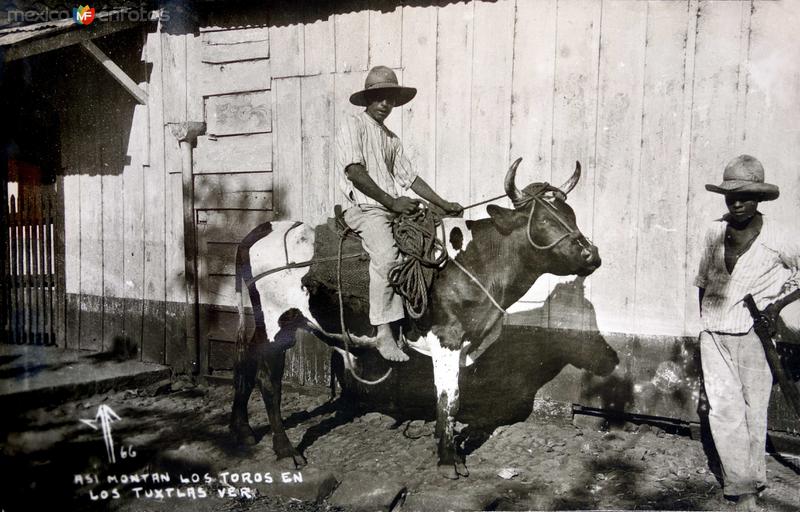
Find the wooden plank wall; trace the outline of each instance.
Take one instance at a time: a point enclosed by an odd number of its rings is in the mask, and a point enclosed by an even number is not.
[[[63,204],[63,249],[63,319],[59,320],[60,346],[98,352],[119,349],[130,356],[149,362],[173,362],[166,357],[167,261],[164,146],[161,117],[161,66],[157,66],[149,73],[144,30],[131,30],[96,40],[97,45],[153,96],[150,105],[140,105],[101,68],[84,69],[77,66],[83,56],[77,47],[63,49],[63,86],[53,93],[58,98],[63,172],[58,184]]]
[[[349,93],[359,89],[368,67],[381,63],[394,67],[404,82],[420,89],[417,98],[390,117],[387,124],[400,135],[422,174],[443,196],[467,204],[502,192],[502,177],[510,160],[523,155],[520,186],[534,180],[564,183],[579,159],[585,174],[570,198],[581,228],[599,246],[604,264],[581,288],[591,303],[600,331],[645,335],[695,336],[700,326],[692,283],[706,223],[725,211],[721,198],[706,192],[703,184],[719,181],[726,160],[745,152],[763,160],[770,180],[782,187],[781,202],[763,205],[763,212],[787,220],[800,202],[800,184],[792,166],[800,152],[799,137],[790,120],[800,108],[798,77],[780,69],[798,67],[800,49],[780,30],[798,17],[799,5],[788,1],[744,1],[512,0],[439,3],[349,2],[346,7],[303,11],[291,7],[274,14],[270,30],[276,136],[273,146],[278,217],[320,222],[342,198],[330,180],[334,173],[330,143],[343,115],[359,111],[348,103]],[[528,309],[542,305],[559,278],[543,278],[515,309]],[[563,320],[539,314],[537,323],[554,326]],[[586,316],[577,297],[572,315]],[[486,215],[483,207],[468,213],[472,218]]]
[[[214,368],[229,368],[234,306],[232,256],[237,241],[255,225],[272,218],[320,222],[342,198],[335,184],[335,131],[344,116],[359,111],[347,102],[371,66],[384,63],[395,69],[402,82],[419,88],[416,99],[390,116],[386,124],[400,136],[422,175],[445,197],[467,204],[501,192],[504,170],[515,157],[524,156],[518,185],[537,180],[562,184],[580,159],[585,176],[570,197],[581,228],[599,246],[605,265],[579,287],[570,307],[551,312],[545,299],[562,278],[544,277],[515,309],[539,308],[523,321],[545,326],[590,325],[637,342],[694,336],[699,328],[693,279],[705,223],[723,211],[721,199],[704,191],[703,184],[718,181],[725,161],[744,152],[763,160],[770,180],[782,187],[781,200],[762,209],[780,220],[791,221],[800,200],[800,180],[792,167],[800,151],[800,136],[792,124],[800,110],[800,44],[792,35],[800,7],[789,1],[580,0],[421,2],[354,0],[343,3],[317,2],[312,10],[285,3],[244,24],[209,24],[196,33],[184,31],[156,32],[112,44],[97,42],[106,51],[133,45],[144,54],[113,56],[149,90],[150,104],[140,107],[102,73],[68,75],[74,99],[91,90],[94,109],[67,108],[62,114],[65,286],[63,337],[65,346],[105,351],[118,339],[140,346],[139,358],[186,367],[185,282],[180,149],[166,124],[185,121],[206,121],[208,129],[195,148],[194,176],[202,336],[221,343],[203,344],[203,358]],[[300,373],[316,376],[299,357],[291,364]],[[97,140],[98,152],[81,151],[86,140]],[[313,365],[324,370],[325,361],[315,355]],[[486,215],[481,207],[468,214],[474,218]]]
[[[197,105],[197,113],[189,119],[205,121],[207,133],[199,138],[194,154],[194,207],[197,224],[198,284],[200,308],[200,372],[232,368],[237,317],[235,306],[235,254],[237,244],[251,229],[264,222],[272,219],[274,179],[273,174],[273,83],[271,73],[269,30],[266,26],[259,26],[257,19],[250,19],[251,25],[245,27],[213,22],[200,28],[199,36],[185,36],[192,50],[187,58],[187,81],[200,86],[187,88],[188,103]]]

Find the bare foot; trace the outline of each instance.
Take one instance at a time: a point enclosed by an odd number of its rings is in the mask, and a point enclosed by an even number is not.
[[[379,337],[377,340],[377,349],[383,358],[390,361],[404,362],[409,360],[409,356],[404,353],[398,346],[397,342],[392,337]]]
[[[736,510],[741,511],[756,512],[761,510],[758,506],[756,502],[756,494],[744,494],[740,495],[736,505]]]

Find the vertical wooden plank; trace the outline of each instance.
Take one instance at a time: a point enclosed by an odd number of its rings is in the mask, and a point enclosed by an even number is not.
[[[160,33],[161,45],[161,67],[170,71],[164,75],[165,82],[163,91],[164,97],[162,105],[163,113],[162,117],[164,123],[175,123],[187,121],[187,90],[188,86],[187,71],[187,36]],[[153,47],[157,46],[154,41]]]
[[[101,151],[87,151],[79,144],[75,144],[71,150],[80,154],[78,171],[80,183],[78,200],[80,204],[79,216],[80,258],[81,271],[79,292],[80,292],[79,346],[81,350],[102,351],[102,305],[103,283],[102,232],[103,202],[102,183],[100,174],[102,166]],[[103,89],[100,81],[93,77],[86,75],[82,78],[81,92],[93,98],[98,109],[79,109],[78,120],[84,131],[92,134],[93,143],[102,147],[110,130],[106,127],[109,118],[107,114],[101,117],[99,113],[106,109],[113,111],[113,93]],[[77,101],[70,107],[78,109]],[[116,117],[111,113],[111,119]]]
[[[102,222],[103,195],[101,178],[99,174],[99,155],[95,152],[89,152],[83,160],[80,178],[80,202],[81,270],[80,303],[81,312],[79,336],[79,345],[82,350],[102,351],[102,297],[103,291]],[[88,125],[98,121],[82,115],[82,120]]]
[[[405,152],[423,179],[436,190],[436,143],[436,93],[437,89],[436,72],[437,7],[433,6],[404,6],[402,17],[402,34],[403,78],[406,85],[417,88],[417,94],[413,100],[402,107],[403,143]]]
[[[166,218],[167,214],[166,201],[166,183],[163,96],[163,72],[161,50],[162,39],[158,36],[150,39],[152,43],[148,48],[153,55],[153,63],[147,88],[149,97],[147,108],[149,151],[149,166],[144,169],[144,193],[147,200],[144,229],[145,247],[144,323],[142,353],[142,359],[147,362],[166,363],[166,357]],[[194,53],[189,53],[188,58],[200,61],[199,49],[194,47]],[[189,113],[190,118],[200,120],[202,116],[202,109],[200,113]],[[197,108],[195,100],[186,109],[190,112]],[[200,43],[198,36],[195,40],[195,46]]]
[[[646,59],[645,64],[640,175],[636,262],[636,282],[633,317],[636,322],[635,332],[640,333],[682,335],[684,320],[684,289],[686,225],[685,209],[689,175],[681,165],[683,154],[681,144],[682,131],[685,125],[684,106],[687,95],[691,98],[691,73],[685,82],[686,52],[693,53],[693,47],[688,46],[688,24],[694,17],[686,3],[650,1],[648,5]]]
[[[77,168],[73,166],[68,169],[72,174],[64,176],[63,184],[64,204],[64,217],[63,221],[65,253],[64,271],[65,285],[64,293],[65,309],[64,325],[65,348],[77,349],[79,340],[79,323],[80,319],[79,306],[81,268],[80,247],[81,242],[80,233],[80,176]],[[69,147],[64,151],[76,152],[75,148]]]
[[[437,81],[436,172],[437,192],[443,197],[466,204],[471,202],[469,184],[470,152],[465,150],[470,145],[470,129],[471,95],[465,91],[471,91],[472,75],[473,31],[473,5],[458,3],[439,7],[438,14],[437,66],[436,71]]]
[[[142,355],[144,361],[163,363],[165,355],[165,331],[164,321],[166,293],[165,286],[166,271],[165,266],[165,190],[166,184],[163,163],[163,134],[160,108],[151,104],[148,109],[150,114],[150,138],[151,166],[144,167],[144,193],[147,200],[144,218],[144,324]]]
[[[189,372],[191,368],[186,352],[186,305],[187,304],[185,274],[182,205],[182,177],[180,173],[170,173],[166,177],[167,194],[166,247],[166,289],[165,336],[167,340],[165,359],[167,363],[179,372]],[[169,149],[166,153],[166,166],[168,170],[174,169],[176,164],[172,161],[175,157],[180,158],[175,151]],[[165,144],[167,148],[171,148],[176,142],[174,138]],[[171,137],[170,133],[165,133],[165,137]]]
[[[520,157],[525,158],[517,174],[518,184],[523,185],[537,181],[550,180],[550,165],[553,134],[552,130],[553,114],[557,0],[543,0],[536,2],[517,1],[514,29],[512,101],[511,110],[510,161]]]
[[[598,80],[598,65],[603,4],[599,2],[586,3],[579,0],[558,0],[556,53],[552,135],[551,182],[558,187],[567,180],[574,170],[576,159],[584,166],[581,180],[569,196],[569,203],[575,211],[578,226],[585,235],[591,238],[593,234],[594,189],[596,176],[603,171],[597,168],[595,162],[597,124]],[[583,297],[575,297],[573,307],[567,308],[581,318],[573,320],[584,326]],[[587,280],[584,290],[587,297],[591,296],[591,280]],[[558,326],[559,319],[550,318],[549,325]]]
[[[160,66],[162,70],[161,99],[151,95],[151,102],[155,102],[154,108],[161,107],[162,113],[161,139],[163,143],[166,196],[165,280],[166,286],[165,336],[167,340],[165,359],[177,372],[191,371],[186,352],[186,306],[187,302],[185,276],[185,258],[183,224],[182,162],[179,144],[166,125],[167,123],[186,121],[186,109],[176,112],[172,106],[186,104],[186,86],[185,38],[164,33],[160,31],[151,37],[151,51],[148,55],[153,60],[153,66]],[[163,69],[168,69],[169,73],[164,73]],[[180,60],[180,55],[184,55],[184,59]]]
[[[313,75],[335,72],[336,67],[334,51],[335,45],[333,12],[334,8],[333,3],[329,0],[322,0],[306,6],[306,22],[303,33],[304,37],[304,75]]]
[[[337,13],[334,17],[335,33],[335,53],[336,65],[335,69],[337,73],[356,71],[363,71],[367,69],[369,53],[370,17],[367,0],[349,0],[337,3]]]
[[[125,214],[124,245],[125,249],[124,266],[124,277],[125,293],[124,330],[126,341],[139,347],[141,357],[143,320],[144,272],[144,177],[142,159],[147,141],[147,107],[142,105],[135,106],[127,148],[127,154],[130,158],[130,164],[123,169],[123,201]]]
[[[781,195],[778,201],[763,203],[758,208],[771,218],[785,226],[797,225],[796,214],[800,205],[800,178],[796,170],[796,163],[800,158],[800,133],[797,129],[796,120],[800,118],[800,40],[795,34],[800,18],[800,10],[797,5],[790,2],[754,2],[749,43],[749,62],[747,68],[747,94],[741,107],[746,111],[745,126],[745,137],[741,152],[751,154],[760,160],[765,168],[766,180],[779,186]]]
[[[273,206],[277,220],[303,219],[303,180],[297,178],[303,168],[302,135],[301,79],[297,78],[273,79],[273,86],[275,102],[274,113],[274,163]]]
[[[123,265],[125,253],[124,248],[124,216],[123,175],[115,173],[102,176],[103,197],[103,346],[107,348],[112,347],[115,339],[123,335],[123,325],[124,269]],[[121,134],[115,138],[115,144],[106,149],[112,151],[120,155],[124,155],[125,148]]]
[[[498,30],[498,27],[509,27],[514,25],[515,3],[509,0],[501,0],[496,2],[479,1],[474,3],[474,48],[472,62],[472,87],[470,149],[470,202],[477,202],[496,195],[503,190],[503,177],[509,162],[513,42],[514,30]],[[485,209],[472,209],[466,213],[471,218],[486,217]]]
[[[323,222],[332,212],[332,196],[333,164],[332,160],[333,142],[333,107],[330,93],[333,89],[333,75],[326,74],[301,78],[302,112],[302,144],[303,164],[302,171],[303,193],[303,221],[312,224]]]
[[[553,133],[552,129],[554,92],[557,6],[557,0],[543,0],[535,2],[517,1],[514,28],[512,97],[511,104],[510,161],[522,156],[523,160],[517,174],[517,182],[520,188],[532,182],[549,181],[551,176],[551,156]],[[530,309],[544,302],[551,287],[551,275],[541,276],[530,290],[514,307],[521,309]],[[497,202],[508,207],[512,206],[510,200],[504,199]],[[547,318],[544,314],[542,322],[547,326]],[[496,190],[496,185],[491,189]]]
[[[369,67],[383,65],[392,68],[397,68],[401,67],[402,31],[402,22],[403,10],[402,5],[396,5],[393,9],[391,4],[378,0],[371,0],[369,15]]]
[[[269,30],[271,70],[274,78],[294,76],[299,76],[303,74],[305,67],[305,48],[304,25],[298,20],[297,9],[292,2],[279,2],[272,10],[270,17],[270,26]]]
[[[603,4],[603,16],[599,70],[598,108],[595,189],[595,199],[593,216],[594,242],[598,247],[612,248],[615,253],[626,257],[604,257],[602,270],[592,276],[593,288],[592,298],[597,314],[604,320],[603,329],[615,332],[634,332],[634,310],[636,265],[636,252],[639,202],[640,152],[642,137],[642,103],[648,3],[644,2],[630,2],[626,0],[606,0]]]
[[[726,211],[722,196],[707,192],[703,185],[720,181],[725,163],[737,155],[736,110],[739,83],[740,47],[742,35],[739,31],[742,15],[749,16],[749,10],[743,12],[741,2],[701,2],[698,6],[694,63],[693,96],[688,194],[687,269],[684,283],[687,332],[697,332],[700,328],[696,289],[693,284],[702,251],[702,239],[709,223]]]
[[[62,166],[65,174],[61,180],[59,204],[62,213],[59,218],[60,226],[58,230],[58,245],[64,255],[59,274],[59,289],[60,308],[59,321],[60,339],[63,343],[64,348],[78,349],[80,312],[79,307],[81,269],[80,248],[81,241],[80,232],[80,172],[82,153],[79,149],[80,119],[80,109],[72,108],[72,104],[66,104],[61,121],[61,130]],[[82,84],[82,80],[74,80],[69,85],[70,97],[78,97]]]
[[[200,35],[186,34],[186,74],[187,78],[186,87],[186,117],[188,121],[194,121],[201,122],[205,120],[204,116],[203,81],[200,74],[207,70],[207,65],[202,62],[201,55],[201,49],[202,43]],[[268,77],[264,79],[268,84]]]
[[[117,125],[131,126],[131,119],[125,115],[133,112],[133,102],[120,91],[111,90],[107,92],[110,96],[109,102],[115,103],[114,114],[103,118],[100,123],[99,154],[102,164],[101,168],[102,206],[102,266],[102,345],[105,350],[110,350],[114,345],[115,340],[123,336],[124,324],[124,307],[122,298],[124,294],[124,218],[123,175],[124,157],[127,147],[127,140],[123,140],[125,133],[118,133]]]

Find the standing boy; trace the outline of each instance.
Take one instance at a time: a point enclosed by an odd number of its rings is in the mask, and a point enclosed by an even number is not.
[[[758,160],[748,155],[742,155],[727,163],[721,185],[706,185],[707,190],[724,195],[729,213],[713,222],[705,237],[704,251],[695,283],[699,288],[700,310],[704,329],[700,334],[701,359],[705,388],[708,397],[710,430],[720,458],[725,495],[738,497],[737,509],[756,510],[756,493],[766,486],[765,450],[768,408],[772,385],[772,378],[761,343],[753,330],[753,320],[741,299],[751,293],[760,309],[787,293],[794,284],[800,263],[800,247],[797,240],[791,237],[770,219],[763,216],[757,209],[758,202],[778,199],[779,187],[764,182],[764,169]]]
[[[377,348],[384,358],[391,361],[407,361],[408,357],[397,344],[390,324],[405,317],[402,297],[395,293],[388,280],[388,273],[400,260],[400,255],[392,234],[391,221],[397,215],[410,212],[419,207],[419,201],[398,194],[397,187],[404,191],[410,189],[448,214],[455,215],[464,210],[460,204],[446,201],[433,191],[417,172],[405,154],[400,139],[383,124],[393,108],[409,102],[416,95],[416,89],[400,86],[394,72],[386,66],[376,66],[370,70],[366,78],[364,89],[351,95],[350,103],[366,108],[361,113],[347,117],[340,128],[336,142],[337,155],[336,164],[340,186],[351,206],[343,213],[346,223],[361,236],[364,248],[370,256],[369,275],[370,323],[377,327]]]

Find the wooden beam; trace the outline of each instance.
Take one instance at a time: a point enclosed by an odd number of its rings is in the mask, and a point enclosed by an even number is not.
[[[128,76],[125,72],[104,53],[89,39],[80,43],[82,47],[104,67],[118,83],[122,85],[141,105],[147,105],[147,93],[140,88],[135,81]]]
[[[33,38],[19,42],[7,48],[4,57],[5,63],[69,46],[131,28],[141,25],[141,21],[116,21],[99,24],[95,26],[69,30],[50,37]]]

